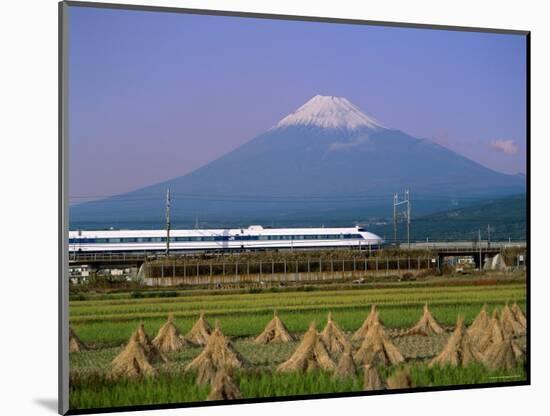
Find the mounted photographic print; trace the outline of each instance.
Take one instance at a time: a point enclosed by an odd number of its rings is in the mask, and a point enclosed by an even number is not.
[[[82,413],[415,392],[529,384],[529,32],[92,3],[60,2],[60,268],[60,413]]]

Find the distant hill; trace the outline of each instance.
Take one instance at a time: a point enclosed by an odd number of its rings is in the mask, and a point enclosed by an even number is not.
[[[474,203],[485,199],[525,192],[525,178],[496,172],[431,141],[412,137],[398,130],[386,128],[344,98],[316,96],[271,129],[231,152],[184,176],[118,196],[72,206],[70,213],[71,228],[149,228],[162,227],[164,220],[164,196],[169,186],[173,195],[172,220],[175,227],[184,228],[192,226],[199,215],[202,227],[244,226],[255,223],[274,226],[313,225],[347,225],[390,214],[392,194],[409,188],[415,202],[415,214],[419,215]]]
[[[411,238],[415,240],[425,240],[427,236],[432,240],[465,240],[478,241],[478,230],[481,230],[483,240],[487,240],[487,225],[491,226],[491,240],[526,240],[526,194],[521,194],[510,197],[501,198],[467,207],[455,209],[414,218],[411,224]],[[391,223],[388,219],[387,224],[381,225],[372,224],[368,228],[369,230],[389,238],[393,237],[393,228]],[[398,238],[402,239],[406,237],[405,224],[399,224],[399,234]]]

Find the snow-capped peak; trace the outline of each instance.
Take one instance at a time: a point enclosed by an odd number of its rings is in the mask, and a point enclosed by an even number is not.
[[[378,129],[383,127],[377,120],[364,114],[360,109],[345,98],[341,97],[326,96],[316,95],[298,109],[293,113],[283,118],[275,127],[287,127],[293,125],[313,125],[324,128],[345,128],[349,130],[355,130],[359,128],[365,127],[373,129]]]

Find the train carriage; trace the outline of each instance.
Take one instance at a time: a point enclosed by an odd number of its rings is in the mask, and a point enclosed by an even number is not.
[[[266,228],[256,225],[247,228],[227,229],[170,230],[170,251],[233,250],[297,249],[304,248],[321,248],[356,247],[368,249],[376,249],[384,242],[380,237],[360,227],[340,228]],[[162,251],[166,249],[166,230],[107,230],[103,231],[69,231],[69,252],[107,252]]]

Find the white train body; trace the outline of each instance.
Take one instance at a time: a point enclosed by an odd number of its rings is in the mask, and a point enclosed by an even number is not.
[[[214,229],[170,230],[170,251],[201,250],[252,250],[275,249],[324,248],[335,247],[355,247],[375,249],[384,242],[380,237],[359,227],[347,228],[266,228],[257,225],[246,228],[238,229]],[[69,231],[69,252],[105,252],[162,251],[166,249],[166,230],[107,230],[103,231]]]

